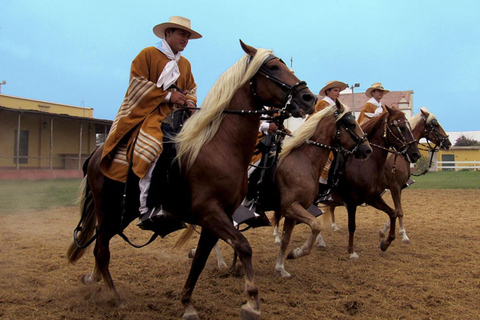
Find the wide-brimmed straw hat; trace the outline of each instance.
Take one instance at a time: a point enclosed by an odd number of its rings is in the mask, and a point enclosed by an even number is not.
[[[373,83],[370,88],[367,89],[365,93],[366,96],[371,98],[371,91],[376,90],[382,90],[384,94],[386,94],[391,91],[384,89],[381,83]]]
[[[179,16],[171,16],[168,22],[163,23],[156,25],[153,29],[154,34],[158,37],[164,39],[165,37],[165,30],[169,28],[178,28],[187,31],[191,34],[190,39],[197,39],[202,37],[202,35],[192,29],[191,28],[191,22],[189,19]]]
[[[321,96],[325,96],[326,95],[325,91],[332,88],[339,88],[341,92],[342,91],[345,90],[348,86],[348,85],[340,81],[334,80],[335,81],[331,81],[327,82],[325,86],[321,89],[319,93]]]

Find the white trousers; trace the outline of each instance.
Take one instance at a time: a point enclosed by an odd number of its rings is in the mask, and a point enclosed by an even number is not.
[[[141,215],[145,214],[148,212],[147,201],[148,194],[153,170],[157,162],[158,158],[157,158],[148,170],[145,176],[139,180],[140,196],[140,206],[139,210]]]

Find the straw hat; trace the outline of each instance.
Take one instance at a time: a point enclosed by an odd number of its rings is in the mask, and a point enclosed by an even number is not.
[[[340,92],[341,91],[345,90],[348,86],[348,85],[340,81],[338,81],[334,80],[336,81],[331,81],[327,82],[325,86],[321,89],[319,93],[321,96],[325,96],[326,95],[325,91],[332,88],[340,88]]]
[[[385,95],[391,91],[384,89],[381,83],[375,83],[371,85],[371,87],[366,90],[365,94],[366,96],[372,98],[371,91],[376,90],[382,90]]]
[[[191,29],[191,22],[189,19],[179,16],[171,16],[168,22],[163,23],[156,25],[153,29],[154,34],[158,37],[164,39],[165,37],[165,30],[169,28],[177,28],[182,29],[191,33],[190,39],[197,39],[202,37],[202,35],[195,31]]]

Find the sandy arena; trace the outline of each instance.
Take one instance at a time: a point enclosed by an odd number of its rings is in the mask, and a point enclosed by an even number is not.
[[[346,248],[348,239],[346,210],[337,208],[337,222],[341,230],[336,232],[326,230],[322,232],[328,247],[321,249],[315,247],[310,256],[286,261],[285,268],[295,276],[290,279],[283,279],[273,270],[279,248],[273,244],[272,228],[249,229],[245,234],[254,250],[253,260],[261,305],[262,319],[480,319],[480,273],[480,190],[405,190],[404,195],[405,225],[412,244],[402,244],[399,236],[385,253],[380,251],[378,232],[387,220],[387,215],[370,207],[359,208],[357,215],[356,251],[361,258],[350,261]],[[40,212],[20,212],[0,215],[0,319],[180,319],[183,313],[179,296],[191,265],[186,253],[196,245],[197,236],[184,248],[174,251],[170,250],[177,234],[167,236],[142,249],[131,248],[119,236],[113,239],[111,245],[112,254],[111,271],[118,290],[125,302],[122,308],[117,307],[112,295],[102,282],[91,286],[81,285],[79,277],[93,268],[93,257],[91,248],[76,265],[68,265],[65,252],[72,239],[72,232],[78,221],[79,215],[76,208],[70,207]],[[243,294],[244,280],[240,269],[233,273],[218,269],[213,252],[194,292],[193,300],[202,319],[238,319],[245,298]],[[308,226],[297,226],[292,236],[291,248],[302,244],[309,234]],[[135,242],[145,241],[150,234],[131,225],[126,232]],[[226,262],[231,263],[232,251],[225,243],[220,243]]]

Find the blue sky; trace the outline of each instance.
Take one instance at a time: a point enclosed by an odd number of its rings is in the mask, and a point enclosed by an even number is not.
[[[414,90],[414,113],[423,105],[434,113],[447,131],[463,131],[480,130],[480,1],[421,1],[417,0],[379,1],[269,1],[216,1],[176,1],[168,8],[165,1],[55,0],[2,0],[0,6],[0,80],[8,81],[1,89],[4,94],[65,104],[94,108],[94,117],[113,120],[123,98],[128,84],[130,63],[140,50],[159,41],[152,32],[153,25],[167,21],[171,15],[182,15],[192,20],[192,27],[205,37],[198,40],[191,40],[183,55],[190,60],[198,87],[198,97],[201,102],[216,79],[243,55],[238,39],[253,46],[270,49],[290,65],[291,56],[296,75],[307,82],[311,90],[316,94],[329,79],[362,84],[355,92],[364,92],[373,82],[381,82],[389,90]]]

